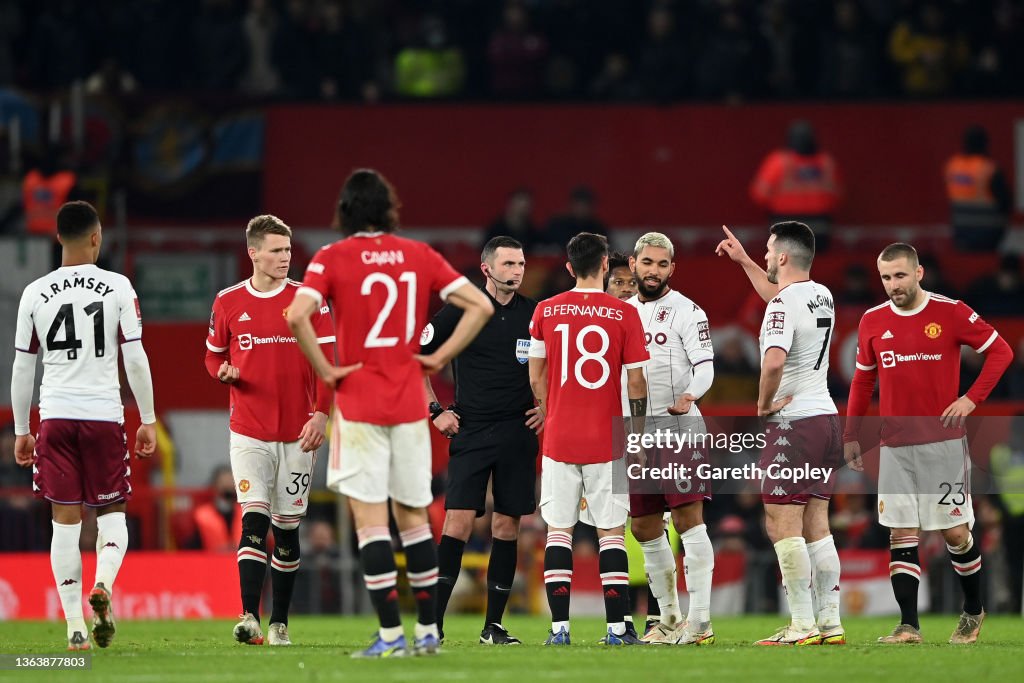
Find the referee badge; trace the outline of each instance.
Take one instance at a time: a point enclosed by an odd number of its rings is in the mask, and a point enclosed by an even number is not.
[[[525,364],[528,362],[528,358],[530,346],[530,339],[516,339],[516,359],[521,364]]]

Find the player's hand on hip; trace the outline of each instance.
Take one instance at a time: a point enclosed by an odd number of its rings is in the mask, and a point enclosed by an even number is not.
[[[774,400],[768,409],[758,407],[758,417],[766,417],[779,412],[787,405],[792,402],[793,398],[791,395],[780,399]]]
[[[239,368],[231,365],[226,361],[224,361],[218,370],[218,379],[225,384],[232,384],[239,380]]]
[[[667,409],[670,415],[684,415],[688,413],[696,399],[696,397],[689,393],[685,393],[677,399],[675,403]]]
[[[457,414],[450,410],[445,410],[438,415],[432,422],[440,432],[448,438],[451,438],[458,433],[459,429],[460,418]]]
[[[15,459],[18,465],[26,468],[32,465],[34,460],[34,451],[36,440],[34,436],[29,434],[27,435],[16,436],[14,448]]]
[[[441,371],[448,361],[441,358],[436,354],[427,355],[417,354],[413,356],[416,361],[420,363],[423,368],[425,375],[434,375]]]
[[[943,412],[941,417],[944,427],[963,427],[966,422],[966,417],[972,413],[976,408],[976,404],[966,396],[962,396],[948,406]]]
[[[325,439],[327,420],[327,415],[320,412],[314,412],[312,417],[303,427],[299,435],[300,449],[304,452],[316,451],[323,443]]]
[[[852,441],[844,444],[844,459],[851,470],[863,473],[864,469],[862,458],[861,447],[858,441]]]
[[[717,246],[715,252],[718,256],[727,255],[731,260],[740,263],[750,258],[740,242],[730,230],[724,224],[722,227],[726,237]]]
[[[135,447],[135,453],[138,457],[147,458],[154,454],[156,446],[156,433],[155,424],[141,424],[137,432]]]
[[[330,388],[335,389],[340,381],[352,373],[364,367],[362,363],[345,366],[329,366],[320,376],[321,380]]]
[[[546,417],[544,410],[541,406],[536,406],[525,413],[528,417],[526,422],[526,426],[534,431],[538,434],[543,430]]]

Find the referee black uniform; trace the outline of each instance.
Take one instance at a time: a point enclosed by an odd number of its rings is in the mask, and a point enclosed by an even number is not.
[[[507,304],[502,305],[484,288],[496,311],[475,339],[452,362],[457,395],[452,409],[459,418],[459,427],[450,444],[445,510],[474,510],[478,518],[484,514],[488,483],[490,479],[495,513],[514,519],[535,512],[535,492],[538,437],[526,423],[534,403],[528,372],[529,327],[537,302],[514,292]],[[493,535],[487,573],[488,594],[485,620],[479,643],[490,645],[513,645],[521,642],[509,634],[501,622],[517,569],[518,538],[503,539]],[[443,533],[438,548],[438,626],[443,637],[443,618],[460,571],[466,539]],[[421,336],[421,354],[431,354],[449,337],[462,315],[461,310],[448,304],[436,314]],[[432,417],[439,413],[439,406],[431,404]]]
[[[450,443],[445,509],[474,509],[478,517],[483,515],[488,481],[493,472],[492,488],[495,512],[514,517],[532,514],[536,507],[535,495],[537,436],[526,424],[526,412],[535,406],[528,373],[529,327],[537,302],[515,292],[507,305],[501,305],[484,289],[496,311],[478,335],[452,362],[456,391],[453,410],[460,418],[459,430]],[[448,339],[463,314],[460,308],[447,304],[433,318],[423,333],[422,354],[429,355]]]

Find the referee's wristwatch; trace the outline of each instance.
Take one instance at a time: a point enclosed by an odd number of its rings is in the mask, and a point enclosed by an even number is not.
[[[433,401],[428,405],[428,409],[430,416],[431,421],[435,420],[445,410],[438,401]]]

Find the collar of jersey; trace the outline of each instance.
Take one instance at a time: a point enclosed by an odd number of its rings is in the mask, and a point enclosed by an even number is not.
[[[381,231],[373,232],[368,232],[363,231],[352,234],[352,237],[364,237],[368,238],[377,237],[384,235],[385,233]]]
[[[648,301],[644,301],[640,299],[638,294],[634,296],[640,305],[655,304],[661,301],[667,297],[674,291],[670,288],[666,288],[666,290],[661,296],[656,299]]]
[[[603,290],[595,288],[574,288],[570,291],[576,292],[585,293],[604,293]]]
[[[925,297],[923,302],[919,306],[914,309],[909,311],[905,311],[899,308],[890,300],[889,304],[893,312],[897,315],[907,317],[915,315],[923,310],[930,300],[930,292],[925,291]]]
[[[268,292],[262,292],[254,288],[251,283],[251,278],[245,281],[245,286],[248,292],[255,297],[260,298],[272,298],[281,292],[287,286],[288,278],[284,279],[281,286]]]

